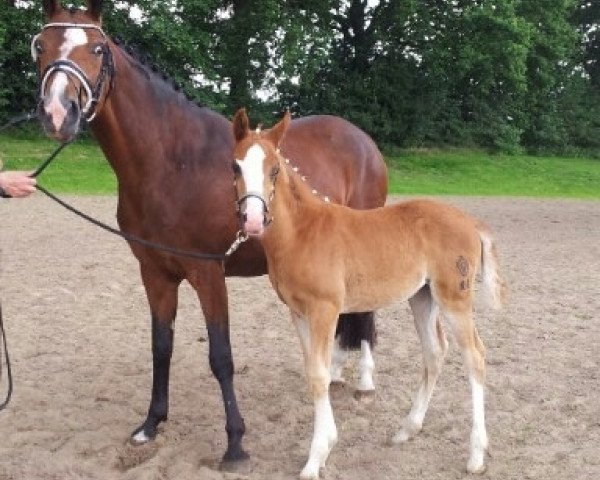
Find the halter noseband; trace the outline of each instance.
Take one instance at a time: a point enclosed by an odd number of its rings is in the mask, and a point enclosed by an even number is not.
[[[241,221],[243,218],[241,209],[241,205],[249,198],[254,198],[259,199],[263,206],[264,219],[263,223],[265,227],[269,225],[273,220],[273,218],[268,207],[268,203],[273,199],[275,190],[275,182],[277,175],[279,172],[279,164],[276,169],[272,172],[270,176],[272,183],[272,189],[269,198],[268,202],[263,197],[259,192],[248,192],[240,198],[236,199],[236,208]],[[234,185],[236,184],[237,180],[235,180]],[[278,157],[279,155],[279,151],[277,151]],[[236,194],[237,196],[237,189]]]
[[[237,209],[239,215],[241,220],[243,218],[241,208],[242,204],[249,198],[255,198],[261,201],[263,208],[264,219],[263,223],[265,227],[272,222],[272,215],[271,217],[267,202],[260,193],[252,192],[248,192],[236,201]]]
[[[44,94],[49,77],[56,72],[63,72],[69,77],[75,77],[80,83],[86,94],[86,101],[84,105],[81,105],[81,89],[78,100],[80,109],[84,119],[90,123],[95,117],[97,113],[96,108],[100,100],[106,79],[110,76],[109,88],[107,95],[112,87],[114,78],[114,64],[111,51],[106,43],[103,47],[101,68],[95,85],[92,84],[83,70],[74,62],[68,59],[59,59],[49,64],[45,69],[41,76],[40,91],[40,97]],[[102,28],[94,24],[82,24],[63,22],[56,22],[47,24],[42,27],[42,31],[48,28],[70,28],[93,29],[101,33],[102,37],[107,41],[107,37]],[[32,50],[33,52],[35,43],[41,32],[32,39]]]

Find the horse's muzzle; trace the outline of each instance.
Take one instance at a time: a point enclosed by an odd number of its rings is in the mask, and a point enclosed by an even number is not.
[[[81,113],[79,105],[76,101],[63,98],[59,100],[54,99],[48,102],[41,100],[38,105],[38,117],[45,133],[49,136],[61,142],[66,142],[71,140],[78,134],[81,118]]]

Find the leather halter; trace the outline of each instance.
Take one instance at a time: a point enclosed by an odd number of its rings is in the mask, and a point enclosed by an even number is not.
[[[74,78],[78,80],[86,95],[86,101],[84,105],[81,104],[81,88],[79,91],[78,103],[83,117],[87,122],[91,122],[95,117],[97,113],[96,107],[99,103],[104,87],[105,81],[109,78],[109,84],[107,94],[109,94],[114,82],[114,63],[111,50],[106,42],[102,48],[102,63],[95,85],[91,82],[84,71],[74,61],[67,59],[59,59],[49,64],[45,69],[41,75],[40,90],[40,98],[44,94],[48,80],[53,73],[60,72],[66,74],[68,78]],[[107,36],[101,28],[94,24],[82,24],[62,22],[47,23],[42,27],[42,31],[48,28],[70,28],[93,29],[101,33],[102,37],[107,41]],[[35,42],[41,33],[32,38],[32,51],[34,50]]]

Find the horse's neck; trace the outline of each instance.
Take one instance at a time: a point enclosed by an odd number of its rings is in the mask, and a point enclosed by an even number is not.
[[[170,156],[169,147],[159,139],[170,138],[169,144],[174,150],[179,140],[171,134],[178,129],[176,122],[182,122],[181,118],[168,118],[164,112],[182,110],[169,107],[183,102],[178,92],[168,92],[167,88],[156,84],[159,80],[148,77],[149,73],[143,71],[132,63],[119,48],[114,47],[115,76],[114,85],[99,112],[91,128],[103,151],[117,175],[120,183],[139,181],[142,175],[146,181],[149,176],[160,176],[165,165],[164,158]],[[196,118],[192,121],[202,121]]]

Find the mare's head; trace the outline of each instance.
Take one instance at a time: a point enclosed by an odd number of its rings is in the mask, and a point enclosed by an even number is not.
[[[247,234],[253,236],[263,235],[264,229],[270,222],[270,215],[269,210],[275,186],[275,181],[280,169],[284,168],[278,149],[290,123],[290,113],[286,113],[282,120],[270,129],[262,131],[250,129],[246,112],[243,108],[237,111],[233,119],[233,131],[235,139],[233,168],[238,199],[238,209],[243,230]]]
[[[97,113],[109,90],[113,72],[112,54],[109,47],[108,40],[101,27],[101,8],[102,0],[88,0],[86,10],[66,9],[62,7],[59,0],[43,0],[43,10],[47,22],[39,33],[33,39],[31,47],[32,56],[37,65],[40,81],[38,111],[41,124],[48,135],[60,141],[69,141],[77,134],[81,121],[91,121]]]

